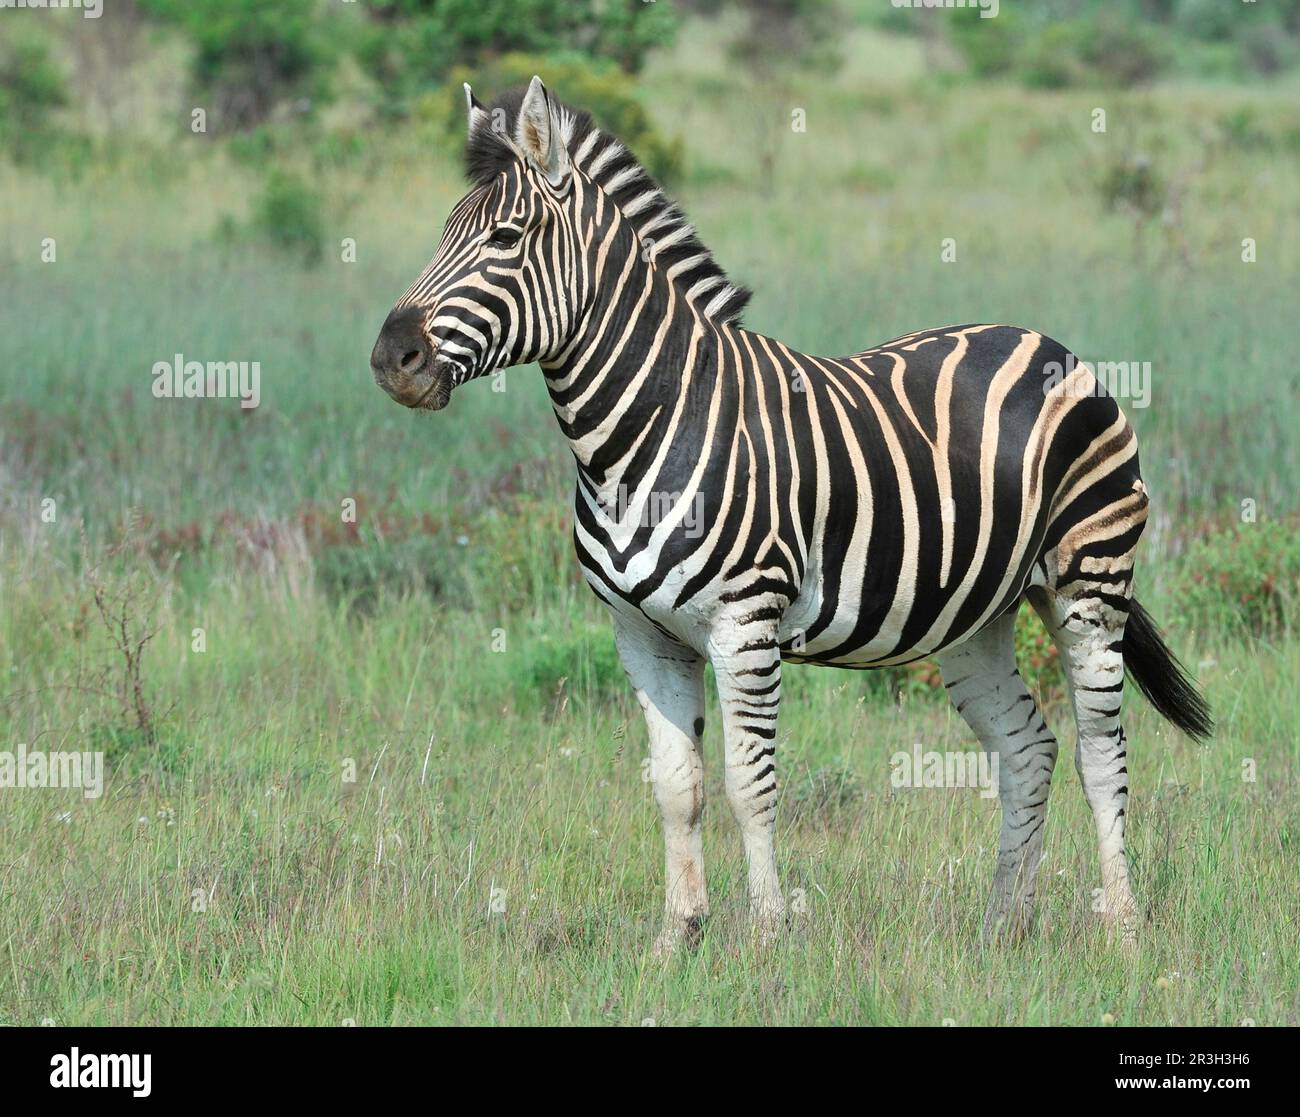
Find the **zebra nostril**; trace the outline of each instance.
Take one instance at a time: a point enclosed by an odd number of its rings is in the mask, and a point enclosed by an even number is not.
[[[410,374],[418,371],[424,362],[424,353],[420,350],[410,350],[401,359],[400,364],[400,368],[403,373]]]

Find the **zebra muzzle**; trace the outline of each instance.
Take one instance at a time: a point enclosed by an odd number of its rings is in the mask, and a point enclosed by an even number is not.
[[[447,360],[427,360],[415,372],[396,374],[385,378],[376,373],[376,380],[392,399],[408,408],[416,410],[441,410],[448,405],[451,391],[453,366]]]
[[[451,393],[453,366],[451,362],[436,357],[432,360],[428,386],[412,406],[417,409],[426,410],[441,410],[448,405]]]
[[[424,333],[420,316],[408,310],[390,314],[372,351],[370,363],[375,382],[393,399],[404,406],[414,409],[439,410],[449,403],[453,365],[439,355],[437,347]]]

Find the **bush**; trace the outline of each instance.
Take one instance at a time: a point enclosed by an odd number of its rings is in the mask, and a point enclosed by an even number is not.
[[[310,187],[298,175],[275,168],[269,175],[262,192],[256,201],[253,223],[254,230],[271,245],[287,254],[296,255],[308,264],[318,263],[323,255],[325,235],[324,203],[321,195]]]
[[[946,24],[950,42],[973,76],[980,78],[1006,77],[1012,73],[1023,49],[1024,35],[1023,22],[1018,14],[1003,6],[997,19],[982,19],[977,8],[955,9],[948,13]],[[924,16],[932,16],[938,13],[925,12]]]
[[[262,0],[141,0],[144,7],[155,19],[178,26],[195,45],[191,77],[198,93],[211,98],[211,121],[215,130],[244,130],[264,122],[279,105],[291,100],[323,100],[328,92],[326,74],[338,55],[333,40],[327,36],[317,0],[281,0],[270,5]]]
[[[561,608],[570,604],[581,577],[573,549],[569,506],[552,498],[515,494],[481,514],[466,531],[466,544],[474,607],[500,616],[527,615],[549,605]]]
[[[1174,594],[1178,621],[1199,632],[1271,637],[1290,629],[1296,621],[1297,588],[1300,584],[1300,526],[1274,521],[1263,521],[1213,533],[1191,546],[1181,561]]]
[[[1096,83],[1113,87],[1126,88],[1149,83],[1167,66],[1168,53],[1159,34],[1142,23],[1126,21],[1107,15],[1096,22],[1082,47],[1081,55],[1090,73],[1096,76]]]
[[[1124,210],[1149,219],[1164,208],[1167,192],[1167,187],[1151,159],[1143,155],[1119,155],[1108,160],[1102,169],[1097,188],[1105,208],[1111,211]]]
[[[1216,0],[1179,0],[1175,18],[1178,27],[1193,38],[1210,41],[1230,39],[1237,29],[1242,17],[1242,12],[1233,5],[1222,4]]]
[[[1096,86],[1127,88],[1151,81],[1165,67],[1166,55],[1159,39],[1142,24],[1105,17],[1087,21],[1080,20],[1051,24],[1030,37],[1017,64],[1022,82],[1032,88],[1054,89]]]
[[[364,69],[382,88],[388,112],[402,117],[425,93],[450,83],[460,88],[453,70],[467,68],[472,72],[505,54],[522,53],[549,57],[565,51],[579,51],[585,66],[609,66],[627,72],[637,72],[650,48],[670,42],[674,32],[674,18],[667,3],[594,0],[520,0],[515,4],[485,3],[480,0],[383,0],[372,7],[372,24],[359,39],[356,50]]]
[[[794,67],[815,70],[826,76],[838,69],[842,61],[839,51],[843,34],[841,26],[843,15],[837,0],[738,0],[737,5],[748,16],[742,29],[729,45],[728,54],[738,64],[761,79],[779,67]]]
[[[1138,19],[1103,9],[1086,9],[1075,19],[1045,19],[1040,11],[1027,16],[1011,11],[1004,5],[997,19],[983,20],[977,8],[956,9],[948,13],[947,26],[950,42],[976,78],[1015,77],[1029,87],[1047,89],[1094,86],[1126,88],[1153,80],[1165,67],[1170,57],[1161,32]]]
[[[1030,88],[1056,90],[1086,84],[1088,78],[1086,65],[1083,60],[1080,43],[1090,31],[1086,24],[1071,22],[1050,26],[1031,39],[1018,63],[1021,81]]]
[[[8,32],[0,45],[0,141],[18,159],[28,158],[48,139],[53,130],[51,120],[53,112],[67,103],[67,92],[62,74],[51,58],[47,39],[25,28],[21,34]]]
[[[400,597],[410,593],[422,593],[437,599],[448,595],[449,586],[456,584],[460,566],[459,559],[444,542],[432,535],[416,534],[404,539],[393,540],[364,535],[356,544],[340,543],[323,547],[314,555],[313,564],[317,584],[332,601],[346,603],[348,608],[362,614],[373,613],[380,600],[389,596]]]
[[[1240,32],[1240,46],[1244,63],[1251,72],[1265,76],[1275,75],[1293,66],[1297,55],[1295,41],[1289,38],[1281,27],[1275,24],[1253,23]]]
[[[611,625],[572,620],[558,630],[537,627],[521,648],[524,664],[519,674],[535,697],[544,700],[554,699],[561,692],[584,700],[605,702],[632,695],[631,689],[617,651]]]

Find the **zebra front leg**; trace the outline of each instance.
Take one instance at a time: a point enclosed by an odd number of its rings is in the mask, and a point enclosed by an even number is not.
[[[717,684],[724,729],[726,794],[741,833],[747,862],[750,911],[753,927],[764,940],[772,939],[784,926],[785,905],[775,865],[773,837],[776,807],[775,747],[781,683],[781,660],[774,630],[757,635],[732,629],[724,646],[711,642],[711,657]]]
[[[983,926],[983,940],[1020,938],[1031,927],[1051,781],[1059,746],[1019,675],[1014,654],[1014,609],[963,643],[937,657],[951,701],[986,750],[996,757],[1002,817],[997,867]]]
[[[655,953],[664,956],[683,944],[693,949],[698,943],[709,911],[702,853],[701,821],[704,799],[703,770],[699,744],[704,729],[703,660],[696,652],[672,641],[651,628],[616,618],[615,629],[619,654],[644,713],[649,734],[650,776],[661,815],[665,845],[665,923],[655,945]]]

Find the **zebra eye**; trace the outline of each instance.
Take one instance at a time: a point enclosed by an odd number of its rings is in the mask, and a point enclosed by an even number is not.
[[[522,235],[520,230],[502,226],[496,229],[488,240],[489,244],[495,247],[508,248],[517,244]]]

